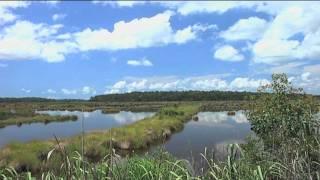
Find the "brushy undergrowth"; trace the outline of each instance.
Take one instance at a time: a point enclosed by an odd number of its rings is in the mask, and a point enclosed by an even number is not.
[[[94,164],[84,160],[83,156],[79,152],[74,152],[71,156],[67,156],[61,165],[60,173],[54,172],[49,170],[40,174],[34,175],[30,172],[18,173],[14,168],[7,168],[0,170],[0,176],[4,179],[44,179],[48,180],[59,179],[112,179],[121,180],[125,179],[136,180],[150,180],[155,179],[159,180],[176,179],[193,179],[191,175],[190,171],[187,167],[189,166],[188,162],[183,160],[177,160],[169,154],[161,150],[159,150],[152,154],[147,154],[142,157],[140,156],[134,156],[130,158],[120,158],[117,156],[113,156],[109,155],[102,159],[102,161]],[[46,157],[50,160],[51,153]]]

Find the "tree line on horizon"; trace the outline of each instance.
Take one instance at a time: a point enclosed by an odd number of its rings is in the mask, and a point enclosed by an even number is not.
[[[251,97],[259,95],[257,92],[253,92],[241,91],[243,92],[235,91],[148,91],[146,92],[136,92],[113,94],[108,94],[93,96],[89,100],[79,99],[51,99],[39,97],[0,97],[0,103],[7,102],[13,102],[11,103],[18,102],[85,102],[89,101],[96,102],[140,102],[147,101],[145,102],[152,101],[216,101],[221,100],[219,101],[226,100],[247,100]],[[313,95],[316,99],[320,100],[320,95]]]
[[[245,100],[249,98],[247,97],[253,96],[258,94],[255,92],[247,92],[227,91],[150,91],[146,92],[134,92],[118,94],[112,94],[98,95],[90,98],[90,101],[107,102],[122,102],[157,101],[202,101],[225,100]]]

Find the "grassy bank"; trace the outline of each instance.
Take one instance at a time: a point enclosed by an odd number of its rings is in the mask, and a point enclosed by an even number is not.
[[[52,116],[41,114],[37,114],[36,111],[53,110],[83,111],[90,112],[96,110],[101,109],[103,113],[115,113],[121,111],[131,111],[135,112],[148,111],[157,111],[162,107],[175,104],[174,102],[166,103],[168,102],[150,102],[144,103],[140,102],[118,103],[112,103],[90,102],[83,101],[79,102],[78,101],[74,102],[9,102],[11,103],[1,102],[0,105],[0,127],[4,127],[10,125],[17,125],[19,126],[26,123],[26,124],[38,122],[47,123],[57,121],[77,120],[77,116]]]
[[[31,112],[37,110],[39,111],[44,110],[57,110],[80,111],[86,111],[88,112],[96,110],[102,110],[107,109],[105,110],[122,111],[156,111],[165,106],[172,105],[178,103],[178,102],[134,102],[102,102],[80,101],[82,102],[77,101],[73,102],[71,101],[69,102],[0,102],[0,111],[6,112],[15,111],[20,112],[24,111],[25,112],[27,111]]]
[[[131,151],[134,150],[146,148],[153,143],[165,140],[167,138],[176,131],[183,128],[185,122],[191,119],[193,115],[197,113],[199,109],[199,104],[192,103],[178,106],[174,106],[162,108],[155,116],[141,120],[129,125],[104,131],[93,132],[85,135],[84,144],[84,156],[90,161],[95,161],[99,160],[109,153],[111,148]],[[60,153],[53,153],[53,158],[54,160],[44,166],[43,165],[46,161],[46,154],[51,150],[62,146],[67,152],[82,151],[81,141],[82,143],[82,136],[78,136],[72,137],[60,140],[59,146],[55,140],[41,141],[34,141],[27,143],[12,143],[8,145],[0,151],[0,166],[11,166],[20,171],[26,171],[39,172],[48,167],[55,169],[57,164],[61,159]]]
[[[20,126],[23,124],[28,124],[38,122],[44,123],[46,124],[52,122],[60,122],[64,121],[77,120],[77,116],[73,115],[62,115],[64,116],[58,115],[55,116],[43,114],[39,114],[29,117],[20,117],[22,116],[16,117],[12,117],[4,120],[0,120],[0,127],[4,127],[10,125],[15,125]]]

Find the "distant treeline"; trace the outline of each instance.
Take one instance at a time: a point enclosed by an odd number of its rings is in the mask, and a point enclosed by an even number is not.
[[[135,92],[119,94],[113,94],[99,95],[91,97],[89,101],[104,102],[140,102],[161,101],[201,101],[234,100],[248,100],[249,97],[259,95],[255,92],[248,92],[226,91],[154,91],[152,92]],[[21,98],[13,97],[0,97],[0,103],[3,102],[86,102],[89,100],[77,99],[52,99],[36,97],[19,97]],[[320,100],[320,95],[314,95],[314,97]]]
[[[203,101],[224,100],[246,100],[250,96],[258,95],[257,93],[251,92],[246,92],[224,91],[169,91],[165,92],[161,91],[156,91],[152,92],[135,92],[120,94],[114,94],[100,95],[91,97],[90,101],[107,102],[122,102],[145,101]]]

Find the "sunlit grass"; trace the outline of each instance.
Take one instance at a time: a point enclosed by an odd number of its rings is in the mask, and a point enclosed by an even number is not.
[[[130,150],[135,150],[147,148],[150,144],[165,140],[169,136],[176,131],[183,128],[185,122],[191,120],[192,115],[198,112],[199,105],[194,103],[189,104],[164,108],[158,112],[155,116],[138,121],[132,124],[126,125],[125,126],[104,131],[99,131],[86,134],[83,146],[82,145],[82,136],[80,135],[59,140],[59,144],[69,152],[77,151],[81,152],[82,146],[85,150],[84,155],[89,161],[96,161],[102,158],[109,153],[110,148]],[[42,156],[47,153],[52,149],[57,149],[57,145],[55,140],[49,140],[45,141],[34,141],[27,143],[14,143],[7,145],[4,149],[0,151],[0,166],[4,166],[9,165],[14,167],[19,170],[35,171],[41,168],[45,160]],[[56,166],[56,162],[47,164],[47,166]],[[59,160],[59,156],[57,154],[57,160]]]

